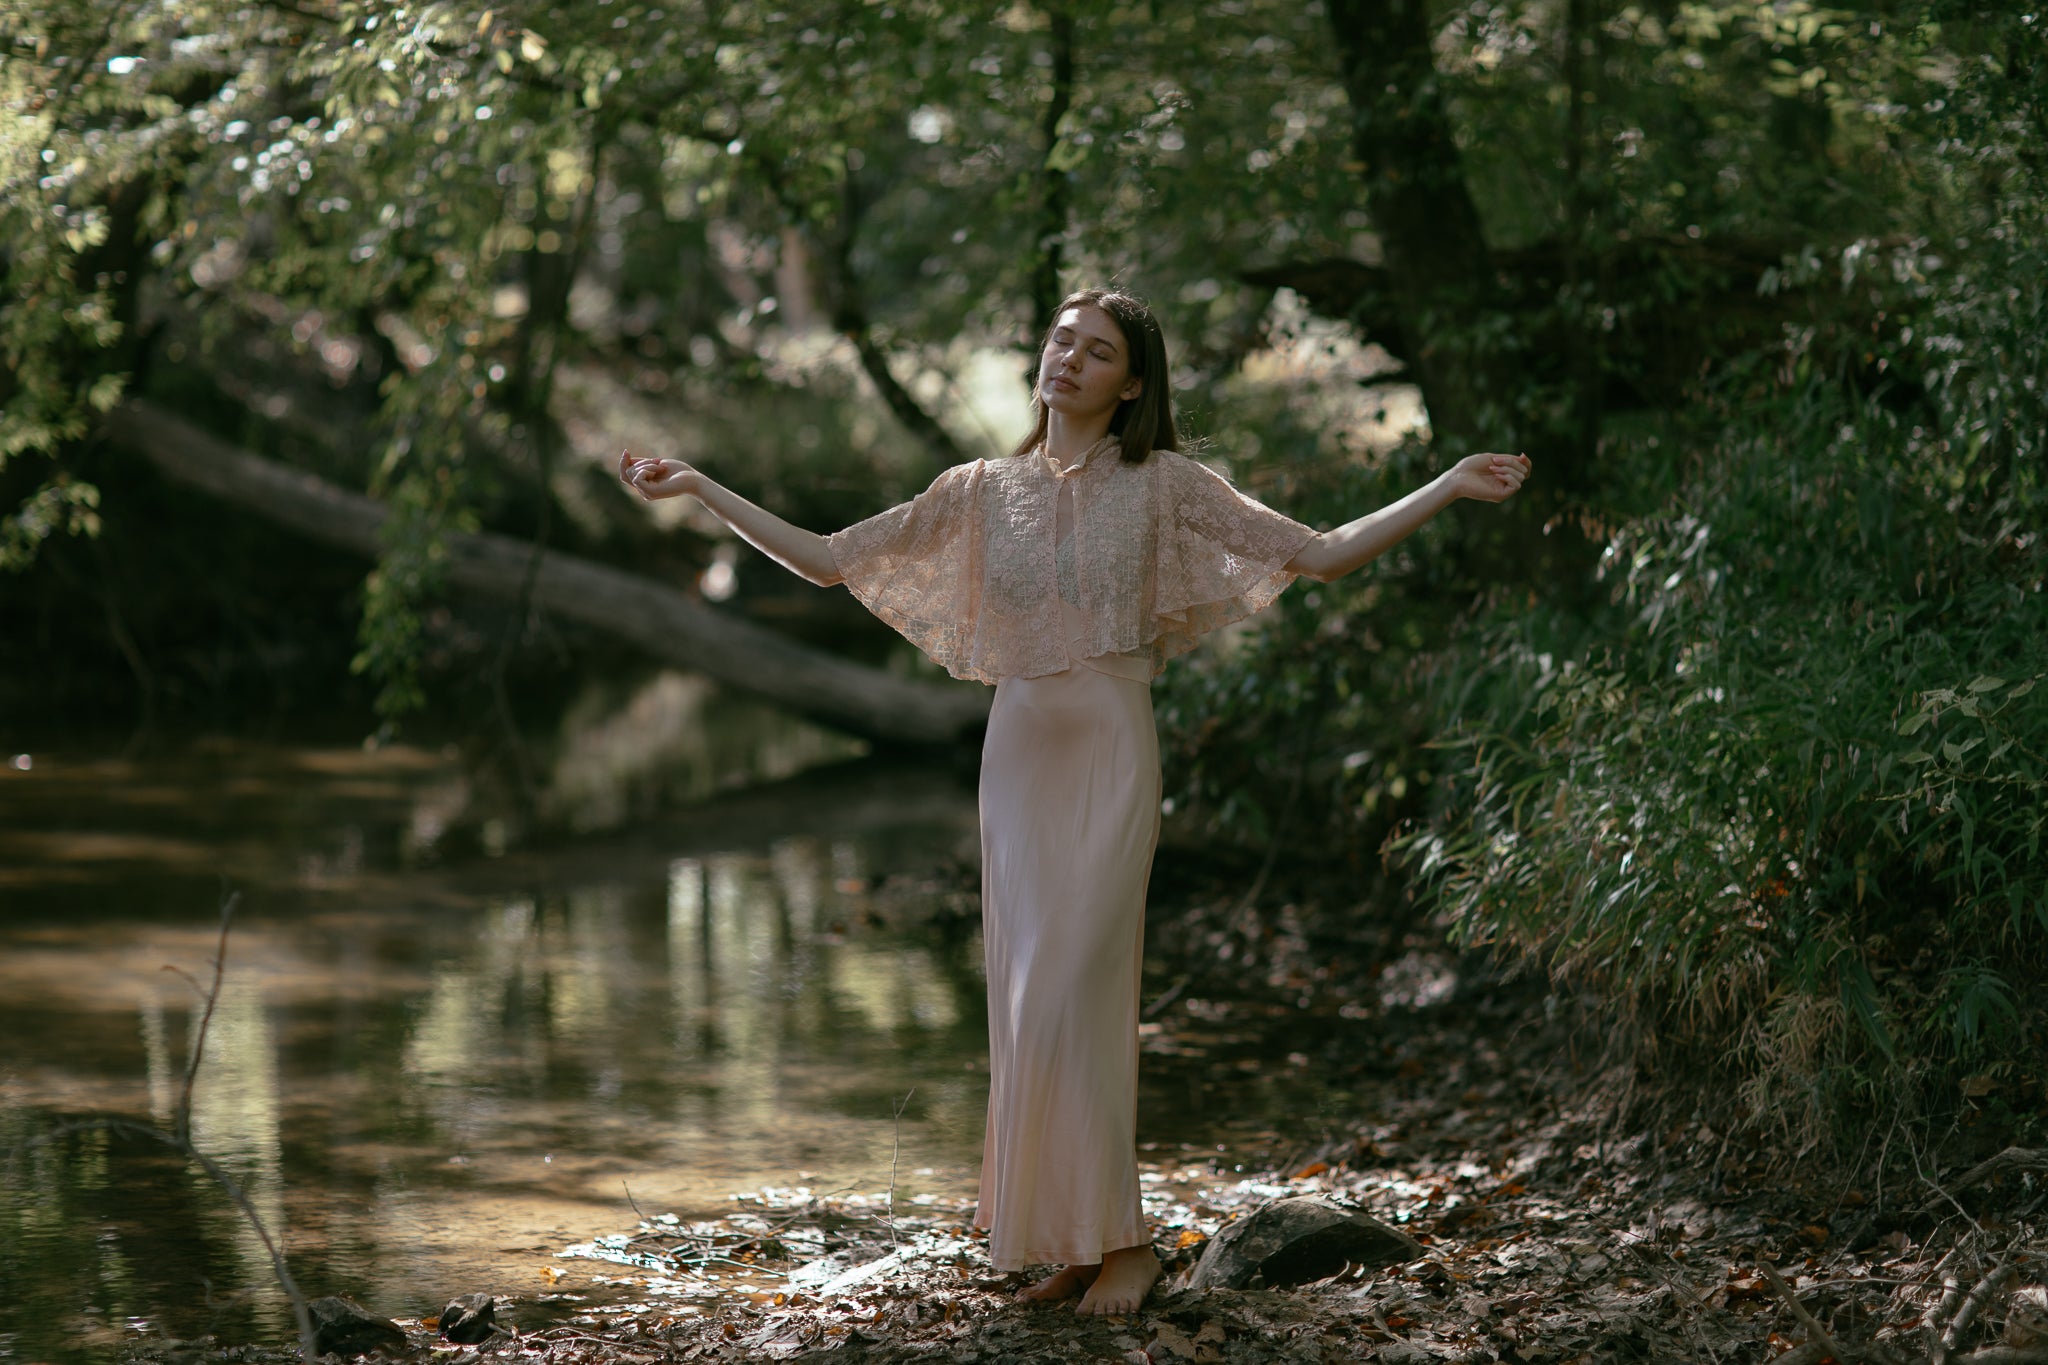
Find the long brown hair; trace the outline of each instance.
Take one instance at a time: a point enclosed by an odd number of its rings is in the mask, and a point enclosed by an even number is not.
[[[1142,463],[1155,450],[1179,451],[1180,441],[1172,408],[1170,375],[1162,330],[1144,300],[1120,290],[1083,289],[1070,294],[1055,308],[1037,352],[1040,363],[1061,315],[1071,307],[1094,306],[1110,316],[1124,335],[1131,377],[1142,381],[1138,396],[1120,403],[1111,418],[1108,433],[1118,438],[1123,462]],[[1046,440],[1049,416],[1040,391],[1041,374],[1033,370],[1032,429],[1011,454],[1025,455]]]

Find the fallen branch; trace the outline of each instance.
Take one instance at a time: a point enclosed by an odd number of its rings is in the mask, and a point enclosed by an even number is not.
[[[245,1190],[222,1165],[196,1147],[192,1140],[192,1097],[198,1070],[203,1060],[205,1038],[223,987],[227,942],[233,915],[240,898],[238,892],[224,892],[221,907],[221,928],[211,985],[202,992],[203,1013],[195,1033],[172,1131],[127,1120],[83,1120],[64,1123],[21,1145],[23,1149],[44,1145],[71,1133],[93,1131],[143,1137],[169,1147],[204,1171],[229,1198],[264,1248],[277,1283],[290,1302],[305,1362],[316,1361],[315,1334],[308,1301],[291,1274],[282,1249]],[[197,986],[190,974],[172,966],[171,970]]]
[[[1807,1330],[1810,1342],[1819,1344],[1838,1361],[1847,1361],[1850,1357],[1832,1336],[1804,1306],[1772,1265],[1759,1261],[1759,1270],[1770,1286]]]
[[[204,1009],[190,1048],[190,1055],[175,1116],[177,1138],[182,1143],[190,1143],[193,1093],[207,1037],[223,983],[228,941],[233,915],[239,903],[239,891],[224,894],[220,912],[220,927],[211,986],[203,993]],[[181,972],[189,982],[190,975]]]
[[[538,608],[629,641],[660,659],[855,734],[895,743],[948,746],[970,739],[985,725],[990,700],[988,689],[973,684],[910,681],[811,648],[737,617],[704,606],[680,591],[631,573],[566,554],[546,552],[534,577],[533,600]],[[226,500],[322,542],[369,556],[379,555],[389,510],[375,500],[234,447],[161,408],[139,398],[118,406],[107,418],[107,431],[117,442],[149,459],[168,477]],[[447,533],[445,540],[448,585],[501,600],[512,600],[524,580],[533,551],[530,543],[498,535]]]
[[[2048,1172],[2048,1149],[2027,1149],[2015,1146],[2007,1148],[1970,1169],[1955,1182],[1954,1188],[1961,1192],[2010,1171],[2029,1172]]]
[[[2022,1263],[2021,1258],[2014,1256],[2009,1258],[1984,1276],[1963,1302],[1941,1336],[1942,1350],[1937,1354],[1944,1356],[1958,1345],[1962,1337],[1991,1300],[2018,1271]]]

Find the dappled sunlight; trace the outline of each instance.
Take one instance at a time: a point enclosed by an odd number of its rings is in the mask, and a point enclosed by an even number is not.
[[[744,698],[732,696],[701,676],[663,670],[621,697],[610,682],[591,684],[563,716],[555,759],[541,803],[544,811],[568,828],[581,831],[614,828],[662,806],[702,799],[721,789],[786,777],[814,765],[865,753],[865,745]]]
[[[731,1189],[798,1177],[871,1181],[898,1139],[917,1156],[916,1186],[958,1196],[975,1152],[981,1001],[913,938],[868,926],[856,906],[876,856],[860,842],[803,835],[685,860],[636,858],[613,875],[557,880],[538,863],[529,894],[408,901],[390,868],[365,868],[399,898],[355,902],[326,885],[317,908],[294,892],[267,892],[237,922],[193,1097],[192,1141],[241,1183],[312,1286],[352,1285],[370,1302],[412,1306],[418,1284],[478,1277],[502,1290],[542,1292],[547,1255],[612,1226],[627,1191],[677,1207],[718,1207]],[[167,964],[206,984],[218,926],[185,910],[159,925],[118,897],[81,923],[0,927],[0,1024],[22,1041],[0,1069],[0,1103],[16,1128],[82,1114],[174,1124],[202,1000]],[[196,1170],[146,1202],[188,1210],[178,1244],[157,1254],[121,1300],[175,1316],[205,1275],[227,1288],[268,1282],[267,1258],[242,1219]],[[70,1143],[52,1151],[51,1188],[115,1198],[140,1177],[128,1149]],[[954,825],[909,822],[888,833],[890,848],[951,850]],[[71,1224],[31,1220],[10,1193],[0,1207],[16,1235],[68,1239]],[[887,1097],[919,1086],[930,1094],[915,1122],[896,1127]],[[284,1304],[266,1287],[240,1311],[279,1329]],[[362,816],[356,794],[327,809]]]
[[[1353,328],[1313,313],[1291,289],[1277,290],[1268,317],[1268,345],[1246,356],[1242,373],[1244,381],[1288,391],[1306,409],[1312,425],[1329,431],[1346,455],[1367,459],[1409,440],[1429,440],[1429,426],[1420,388],[1404,375],[1402,364],[1377,345],[1360,340]]]

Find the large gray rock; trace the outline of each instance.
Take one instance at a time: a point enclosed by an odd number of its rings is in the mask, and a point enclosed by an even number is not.
[[[1190,1289],[1268,1287],[1305,1283],[1334,1274],[1349,1264],[1374,1268],[1421,1259],[1424,1251],[1410,1236],[1373,1218],[1307,1195],[1274,1202],[1227,1226],[1207,1245],[1189,1280]]]
[[[350,1356],[363,1355],[380,1349],[398,1351],[406,1346],[406,1335],[395,1323],[371,1313],[343,1297],[325,1297],[311,1302],[308,1306],[314,1329],[314,1347],[318,1353]]]

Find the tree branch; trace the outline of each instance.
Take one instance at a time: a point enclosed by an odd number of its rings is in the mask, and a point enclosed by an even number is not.
[[[1328,10],[1353,123],[1353,147],[1399,309],[1426,333],[1412,358],[1436,436],[1456,452],[1481,448],[1481,442],[1515,440],[1499,397],[1515,390],[1503,358],[1485,343],[1492,282],[1489,253],[1454,137],[1444,84],[1434,67],[1424,0],[1330,0]]]
[[[1040,168],[1040,210],[1031,288],[1033,319],[1039,334],[1050,328],[1053,312],[1063,296],[1060,283],[1064,240],[1068,224],[1070,182],[1067,173],[1053,164],[1061,122],[1071,106],[1075,77],[1074,19],[1070,10],[1063,4],[1048,7],[1051,30],[1051,94],[1042,123],[1043,150]]]
[[[944,747],[972,739],[985,723],[990,700],[987,689],[958,683],[910,681],[818,651],[749,622],[705,606],[675,589],[628,572],[558,552],[547,552],[536,575],[533,599],[538,607],[633,643],[653,656],[852,733],[894,743]],[[235,448],[152,403],[136,398],[117,407],[105,421],[111,439],[151,460],[168,477],[225,499],[320,541],[368,556],[378,555],[388,509],[372,499]],[[445,571],[449,586],[510,601],[526,568],[531,544],[500,535],[449,533]]]
[[[829,286],[834,326],[854,344],[862,366],[887,407],[941,464],[962,464],[968,457],[944,428],[892,374],[885,351],[876,343],[851,259],[852,247],[866,205],[855,173],[850,167],[843,183],[841,224],[825,256],[830,270]]]

